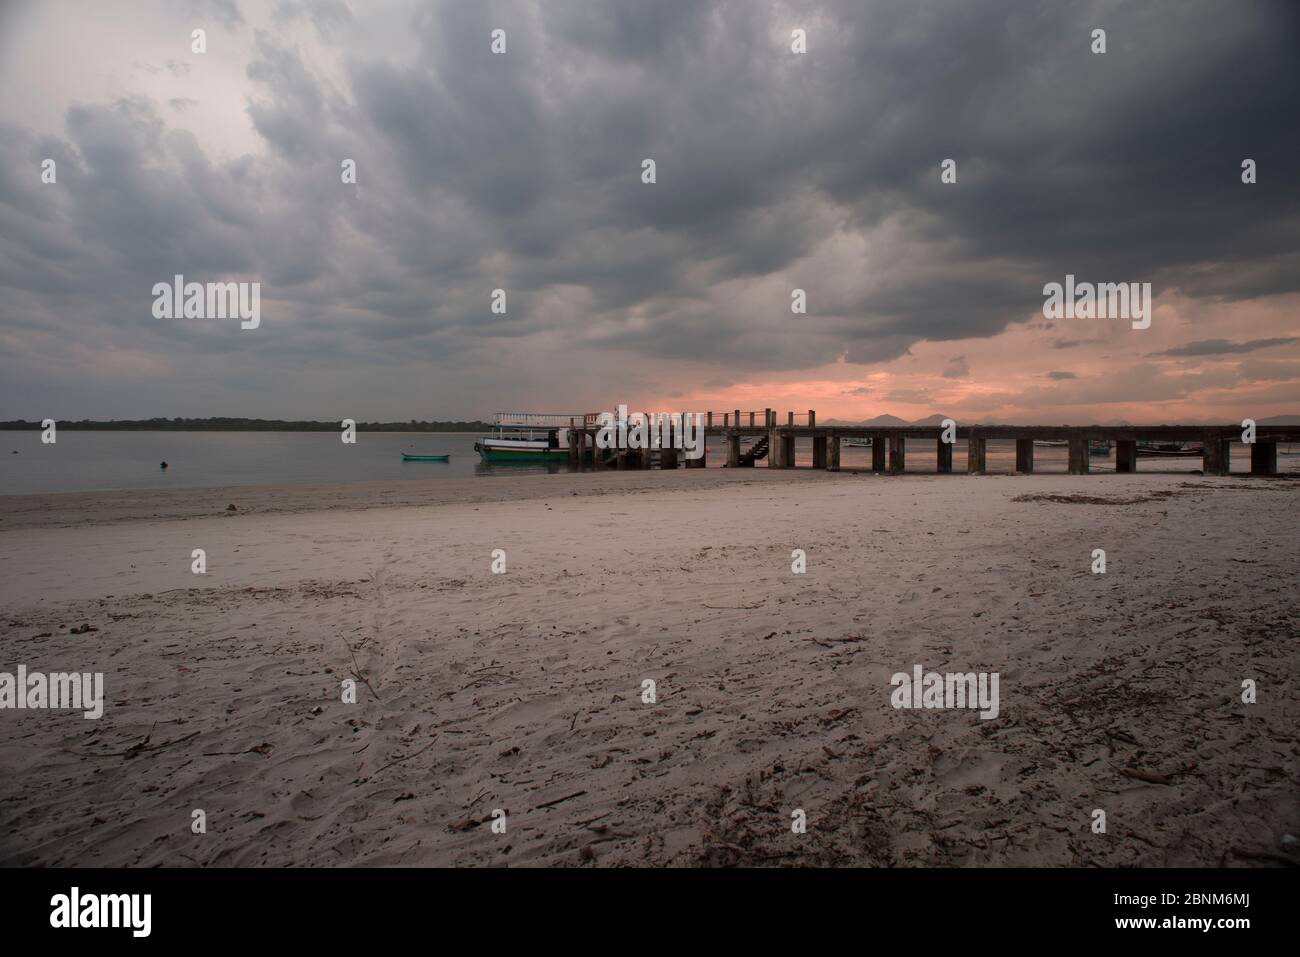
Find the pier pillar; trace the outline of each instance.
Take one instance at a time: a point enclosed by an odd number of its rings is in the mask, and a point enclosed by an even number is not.
[[[889,439],[889,463],[888,468],[889,474],[894,475],[902,474],[905,470],[905,437],[900,435],[891,435]]]
[[[1137,440],[1116,440],[1116,471],[1122,473],[1132,473],[1137,471]]]
[[[1025,474],[1032,474],[1034,470],[1034,445],[1032,439],[1016,439],[1016,457],[1015,472]]]
[[[1277,475],[1277,443],[1273,441],[1257,441],[1250,446],[1251,454],[1251,475]]]
[[[1204,475],[1225,476],[1230,474],[1230,441],[1217,435],[1206,437],[1203,441],[1203,471]]]
[[[812,443],[812,462],[813,468],[823,469],[827,467],[827,447],[828,439],[826,435],[814,436]]]
[[[739,468],[740,448],[740,435],[738,431],[733,431],[726,436],[727,449],[726,468]]]
[[[981,436],[971,435],[968,439],[967,474],[983,474],[986,470],[986,439]]]
[[[780,434],[774,426],[769,411],[768,418],[768,448],[767,463],[769,468],[780,468],[784,467],[780,461],[784,450]]]
[[[840,436],[829,436],[826,440],[826,450],[825,454],[826,462],[825,466],[827,470],[836,472],[840,470]]]
[[[878,473],[884,473],[886,470],[886,453],[888,440],[887,436],[877,433],[872,436],[872,471]]]
[[[782,453],[782,468],[791,469],[795,467],[795,435],[782,435],[783,448]]]
[[[674,448],[662,448],[660,454],[660,465],[661,469],[668,469],[675,470],[678,466],[678,450]]]
[[[699,456],[694,458],[687,456],[683,450],[684,468],[707,468],[708,434],[706,430],[697,430],[697,440],[700,444],[699,451]]]
[[[1089,474],[1089,441],[1087,437],[1082,435],[1074,435],[1069,438],[1068,455],[1068,473],[1074,475]]]
[[[808,415],[808,424],[810,428],[815,427],[816,423],[816,415],[815,410],[809,410]]]
[[[937,472],[940,474],[947,474],[953,472],[953,445],[944,441],[940,438],[937,442]]]
[[[568,455],[570,465],[576,468],[581,466],[581,435],[577,429],[571,426],[568,430],[567,434],[568,442]]]

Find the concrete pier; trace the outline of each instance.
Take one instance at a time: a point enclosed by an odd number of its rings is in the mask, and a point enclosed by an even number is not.
[[[1116,441],[1116,471],[1123,473],[1132,473],[1137,471],[1137,440],[1120,440]]]
[[[1016,439],[1016,460],[1015,471],[1020,474],[1032,474],[1034,470],[1034,443],[1032,439]]]
[[[889,436],[889,457],[888,472],[892,475],[904,474],[905,468],[905,436],[901,435]]]
[[[937,456],[937,472],[941,474],[950,474],[953,470],[953,444],[944,441],[942,437],[937,440],[936,454]]]
[[[795,468],[796,441],[809,442],[813,468],[835,472],[843,469],[843,439],[871,439],[870,468],[880,474],[898,475],[906,472],[906,441],[910,439],[935,442],[937,473],[951,473],[953,466],[953,446],[942,441],[944,430],[938,426],[819,426],[814,409],[804,413],[778,412],[770,408],[759,411],[730,410],[700,414],[704,435],[724,444],[726,468],[739,468],[762,463],[771,468]],[[987,444],[990,440],[1015,441],[1015,472],[1028,475],[1035,471],[1035,441],[1067,444],[1069,474],[1090,474],[1089,444],[1107,441],[1115,446],[1115,472],[1128,475],[1137,471],[1139,443],[1202,445],[1202,473],[1209,475],[1228,475],[1232,442],[1240,441],[1241,427],[1233,424],[1218,426],[1017,426],[957,425],[956,439],[967,443],[967,473],[980,474],[987,472]],[[567,458],[575,468],[706,468],[706,456],[688,459],[682,450],[667,447],[653,450],[595,449],[596,415],[575,418],[567,436]],[[1260,426],[1250,447],[1250,475],[1266,477],[1278,474],[1278,443],[1300,443],[1300,426]],[[742,453],[742,442],[748,438],[752,443]]]
[[[1225,476],[1230,474],[1230,455],[1231,443],[1229,439],[1216,436],[1207,436],[1203,441],[1203,471],[1204,475]]]
[[[1088,435],[1079,434],[1071,436],[1068,440],[1068,473],[1074,475],[1087,475],[1090,469],[1089,450],[1090,439]]]
[[[1251,475],[1258,475],[1271,476],[1277,474],[1277,443],[1273,441],[1257,441],[1249,447],[1251,451]]]

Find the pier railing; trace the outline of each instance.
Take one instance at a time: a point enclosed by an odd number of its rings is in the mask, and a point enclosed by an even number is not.
[[[597,424],[598,413],[553,414],[522,412],[498,412],[493,415],[495,425],[540,428],[564,428],[574,425],[588,427]]]
[[[733,410],[711,411],[700,413],[704,418],[706,428],[711,429],[724,428],[773,428],[781,426],[816,427],[816,414],[814,409],[803,412],[788,412],[782,413],[770,408],[761,410]]]

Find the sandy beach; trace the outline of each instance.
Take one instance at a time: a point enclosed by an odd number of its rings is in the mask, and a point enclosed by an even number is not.
[[[1300,827],[1297,776],[1300,481],[1191,475],[885,476],[757,469],[533,476],[455,481],[28,496],[0,499],[0,669],[103,671],[107,690],[102,720],[67,711],[0,711],[0,865],[869,865],[1260,866],[1286,862]],[[969,710],[892,708],[891,675],[913,669],[1000,674],[1000,714],[988,721]],[[358,679],[356,704],[341,701],[340,682]],[[191,573],[193,549],[206,550],[207,574]],[[1243,679],[1257,682],[1258,703],[1241,702]],[[207,833],[191,833],[193,810],[206,812]],[[1107,552],[1107,573],[1091,573],[1096,548]],[[806,573],[791,572],[794,549],[806,552]],[[806,814],[806,834],[791,832],[794,811]],[[495,549],[505,550],[505,573],[492,573]],[[1096,809],[1106,812],[1106,833],[1093,833]],[[505,811],[505,833],[493,833],[494,810]]]

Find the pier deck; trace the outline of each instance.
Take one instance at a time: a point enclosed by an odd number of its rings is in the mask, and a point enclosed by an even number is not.
[[[796,439],[812,439],[812,468],[839,471],[843,439],[871,440],[872,471],[900,475],[905,469],[906,439],[935,441],[938,473],[952,473],[954,445],[966,444],[968,474],[985,473],[988,440],[1016,441],[1016,473],[1029,474],[1034,471],[1034,443],[1044,441],[1066,442],[1069,474],[1087,474],[1090,470],[1090,445],[1103,442],[1114,443],[1116,472],[1134,472],[1138,469],[1139,442],[1168,443],[1201,443],[1203,475],[1229,475],[1231,444],[1241,442],[1243,431],[1240,425],[1074,426],[956,425],[954,443],[943,442],[944,430],[941,426],[817,426],[815,411],[787,414],[783,424],[773,409],[751,412],[703,413],[705,436],[725,440],[727,467],[747,467],[763,459],[768,468],[794,468]],[[647,468],[706,467],[706,456],[688,460],[678,449],[596,450],[595,436],[599,430],[592,415],[570,420],[570,461],[597,468]],[[1251,447],[1251,475],[1276,475],[1278,443],[1300,443],[1299,426],[1257,426]],[[741,438],[757,439],[752,447],[741,451]]]

